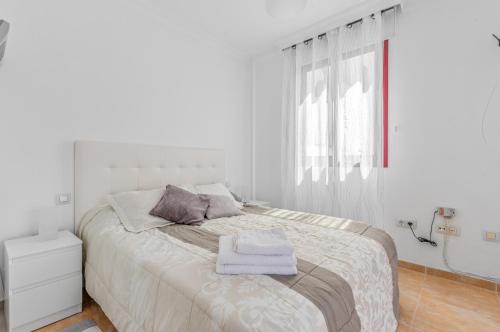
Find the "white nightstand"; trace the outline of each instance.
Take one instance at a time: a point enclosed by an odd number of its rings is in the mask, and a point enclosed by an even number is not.
[[[82,241],[68,231],[58,232],[58,238],[54,240],[42,241],[36,236],[5,241],[4,245],[5,265],[5,289],[6,299],[4,308],[8,331],[30,331],[82,311]]]
[[[244,203],[244,206],[247,207],[268,208],[270,208],[271,207],[271,203],[269,202],[255,200],[251,200],[249,201]]]

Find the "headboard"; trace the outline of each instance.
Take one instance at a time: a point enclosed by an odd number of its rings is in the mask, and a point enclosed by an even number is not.
[[[85,141],[76,141],[75,146],[75,230],[76,232],[81,219],[86,212],[104,200],[107,194],[118,192],[159,188],[169,184],[205,184],[225,181],[225,155],[223,150],[132,144]]]

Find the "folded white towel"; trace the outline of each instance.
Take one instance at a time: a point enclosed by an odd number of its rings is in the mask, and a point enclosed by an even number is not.
[[[298,264],[295,254],[287,255],[259,255],[239,254],[234,251],[234,235],[219,236],[219,250],[217,263],[223,265],[227,264],[232,265],[249,265],[272,266],[289,266]]]
[[[234,240],[234,251],[240,254],[261,255],[292,255],[294,251],[294,248],[287,238],[285,232],[279,228],[267,230],[247,230],[238,232],[238,233]]]
[[[297,275],[297,269],[296,265],[286,266],[269,266],[247,265],[230,265],[216,264],[216,273],[221,274],[229,274],[233,275],[244,274],[253,274],[282,275]]]

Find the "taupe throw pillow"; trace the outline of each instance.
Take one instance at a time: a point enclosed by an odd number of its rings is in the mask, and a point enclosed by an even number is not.
[[[159,202],[156,205],[150,212],[151,215],[163,218],[170,221],[180,224],[194,224],[201,223],[204,219],[209,203],[209,199],[177,187],[171,185],[167,185],[166,190]]]
[[[234,204],[233,200],[227,196],[217,195],[206,195],[202,194],[198,195],[205,198],[209,200],[209,205],[206,214],[207,219],[213,219],[241,215],[243,214]]]

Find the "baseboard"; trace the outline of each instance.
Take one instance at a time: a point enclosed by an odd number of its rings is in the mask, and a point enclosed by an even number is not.
[[[467,284],[497,292],[500,294],[500,285],[492,281],[466,276],[451,272],[437,269],[401,260],[399,260],[399,265],[400,267],[419,272],[429,275],[431,275]]]

